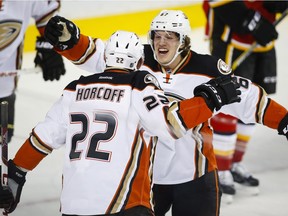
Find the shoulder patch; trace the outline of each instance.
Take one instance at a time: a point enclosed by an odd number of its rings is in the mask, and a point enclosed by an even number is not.
[[[231,67],[227,64],[221,59],[219,59],[217,63],[217,67],[220,73],[224,75],[227,75],[231,73],[232,71]]]
[[[144,80],[145,83],[148,84],[152,83],[153,84],[160,89],[161,89],[161,88],[158,81],[156,77],[149,73],[150,74],[145,75]]]

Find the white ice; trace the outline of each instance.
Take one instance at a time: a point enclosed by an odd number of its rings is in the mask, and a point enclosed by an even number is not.
[[[246,165],[255,176],[260,179],[260,194],[257,196],[251,196],[239,189],[234,201],[231,205],[223,205],[221,208],[221,216],[241,216],[245,215],[254,216],[288,216],[288,210],[288,142],[284,137],[277,135],[276,131],[259,125],[249,145],[244,161]],[[83,74],[88,74],[87,72],[79,70],[69,62],[65,61],[67,71],[65,76],[58,82],[43,82],[41,74],[21,74],[18,85],[17,93],[16,108],[15,135],[12,141],[9,145],[9,157],[12,159],[16,151],[28,136],[31,130],[37,122],[42,120],[54,101],[61,95],[62,90],[69,82]],[[63,150],[57,150],[45,158],[36,169],[27,174],[27,181],[23,189],[21,201],[16,210],[10,216],[29,216],[33,215],[50,216],[59,216],[59,199],[61,191],[61,175]],[[288,50],[287,51],[288,24],[287,19],[277,27],[280,34],[276,44],[277,49],[278,73],[278,83],[277,94],[272,97],[288,108],[287,92],[286,88],[288,84],[287,60]],[[207,49],[208,45],[203,41],[203,29],[198,29],[193,31],[192,39],[193,49],[198,52],[207,53]],[[30,68],[34,67],[33,61],[35,53],[24,54],[24,68]]]

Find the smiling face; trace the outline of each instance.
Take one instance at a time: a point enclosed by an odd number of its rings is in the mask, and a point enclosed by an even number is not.
[[[177,52],[179,48],[180,44],[179,37],[175,32],[166,31],[162,31],[158,30],[160,31],[154,31],[153,45],[155,54],[156,57],[158,62],[162,65],[167,66],[171,69],[172,69],[177,66],[177,64],[181,61],[182,57]],[[178,57],[174,58],[176,54],[177,56]]]

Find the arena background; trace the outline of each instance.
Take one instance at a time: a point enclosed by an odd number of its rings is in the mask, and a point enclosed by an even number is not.
[[[161,9],[170,9],[181,10],[185,12],[191,22],[191,28],[197,28],[203,26],[205,22],[204,15],[202,8],[201,1],[194,1],[180,0],[174,1],[170,0],[166,1],[162,0],[135,0],[121,1],[113,0],[90,1],[72,0],[74,1],[67,0],[62,1],[61,11],[59,15],[66,17],[76,23],[80,28],[82,33],[96,37],[107,39],[115,30],[124,30],[133,31],[140,35],[144,35],[148,32],[150,23],[154,17],[158,14]],[[31,19],[31,24],[28,29],[26,34],[24,50],[27,51],[33,51],[35,46],[35,37],[38,33],[33,21]]]

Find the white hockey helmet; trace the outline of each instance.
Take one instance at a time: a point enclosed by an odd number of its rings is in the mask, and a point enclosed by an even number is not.
[[[168,65],[175,60],[174,59],[184,50],[180,50],[180,48],[185,42],[185,38],[191,34],[191,30],[190,23],[188,19],[188,18],[183,11],[179,10],[162,10],[153,20],[150,26],[150,29],[148,35],[148,41],[154,53],[154,58],[158,61],[154,51],[153,38],[154,40],[155,31],[159,30],[160,31],[176,32],[179,36],[179,41],[180,43],[178,49],[173,58],[170,62],[165,65]]]
[[[133,70],[134,70],[138,69],[137,65],[140,59],[144,60],[144,48],[139,38],[135,33],[126,31],[115,31],[117,32],[113,33],[107,41],[105,51],[105,56],[106,66],[122,68]]]
[[[190,22],[189,22],[188,18],[184,13],[183,11],[179,10],[162,10],[153,20],[150,26],[149,36],[149,40],[153,39],[151,33],[156,30],[169,31],[178,33],[180,37],[180,42],[183,43],[186,35],[188,37],[191,32]]]

